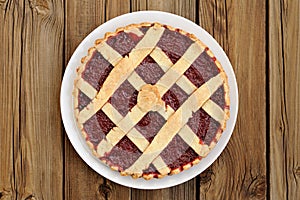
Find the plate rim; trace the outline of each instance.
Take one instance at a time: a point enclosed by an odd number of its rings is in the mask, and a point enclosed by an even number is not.
[[[124,14],[116,17],[100,25],[85,37],[76,48],[69,60],[65,70],[61,85],[60,98],[60,107],[62,119],[66,133],[73,147],[77,153],[85,163],[100,175],[114,182],[128,187],[140,189],[160,189],[175,186],[190,180],[200,174],[212,164],[220,155],[224,150],[228,143],[232,135],[236,122],[238,110],[238,89],[234,71],[228,57],[222,48],[213,37],[200,26],[185,18],[171,13],[160,11],[148,10],[150,11],[140,11]],[[86,55],[88,48],[83,48],[90,43],[94,43],[93,37],[100,32],[108,32],[107,27],[111,26],[115,29],[122,26],[116,25],[122,21],[128,21],[128,23],[123,25],[124,26],[135,23],[146,22],[158,22],[164,24],[165,21],[171,20],[172,19],[179,25],[167,24],[177,28],[192,26],[189,29],[181,28],[187,32],[191,32],[196,35],[202,35],[212,44],[208,46],[207,42],[204,42],[213,52],[224,69],[228,77],[228,82],[230,89],[230,117],[227,122],[227,126],[217,144],[212,150],[207,157],[203,158],[201,162],[189,169],[175,175],[165,177],[162,179],[152,179],[147,181],[143,179],[134,179],[130,177],[124,177],[119,174],[119,172],[113,171],[95,158],[91,159],[92,155],[85,142],[83,137],[78,129],[75,120],[74,113],[72,111],[73,119],[70,119],[70,109],[65,109],[71,106],[69,104],[64,100],[70,98],[65,91],[69,91],[72,97],[72,90],[66,89],[71,86],[67,83],[74,85],[72,80],[68,80],[74,72],[78,65],[70,65],[73,63],[78,63],[78,55]],[[200,163],[204,160],[207,160],[205,167],[200,167]],[[77,136],[73,135],[74,127],[74,122],[77,130]],[[191,29],[199,31],[199,34],[195,34]],[[195,173],[188,173],[196,169],[200,169]],[[203,41],[203,38],[198,38],[202,41]],[[236,103],[233,107],[232,103]],[[95,37],[98,38],[105,36],[101,35],[101,37]],[[102,165],[96,164],[96,162],[101,164]],[[148,17],[150,19],[143,19]],[[73,108],[73,101],[71,107]],[[227,135],[224,136],[225,131]],[[152,17],[153,21],[149,17]],[[162,20],[157,20],[159,18]]]

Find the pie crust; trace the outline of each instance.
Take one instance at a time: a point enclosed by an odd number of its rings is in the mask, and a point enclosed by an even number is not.
[[[142,177],[148,180],[152,178],[161,178],[167,175],[176,174],[196,164],[210,152],[220,138],[226,126],[226,122],[229,117],[229,89],[226,73],[209,48],[193,35],[182,30],[157,23],[141,23],[119,28],[113,33],[106,33],[104,38],[96,41],[95,46],[88,49],[88,55],[81,60],[82,64],[77,69],[77,76],[74,83],[74,102],[75,114],[78,126],[91,149],[94,155],[113,169],[118,171],[123,175],[130,175],[135,178]]]

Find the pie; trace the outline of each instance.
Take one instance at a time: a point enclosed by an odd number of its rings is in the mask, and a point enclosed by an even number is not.
[[[146,179],[161,178],[167,175],[176,174],[196,164],[211,151],[216,144],[226,126],[226,122],[229,117],[229,89],[226,75],[221,65],[208,47],[193,35],[182,30],[157,23],[142,23],[129,25],[118,29],[113,33],[106,33],[104,38],[96,41],[94,46],[88,50],[88,55],[81,60],[82,64],[77,69],[77,76],[74,83],[74,109],[78,126],[95,156],[105,163],[113,170],[117,170],[123,175],[130,175],[135,178],[142,177]]]

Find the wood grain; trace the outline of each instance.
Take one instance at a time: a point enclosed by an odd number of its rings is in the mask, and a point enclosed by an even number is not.
[[[212,34],[224,49],[230,59],[236,75],[239,89],[239,112],[236,126],[232,137],[227,147],[216,162],[207,170],[200,175],[200,199],[265,199],[267,190],[266,169],[266,162],[264,158],[266,155],[266,67],[266,57],[264,52],[266,48],[265,35],[265,30],[266,20],[265,11],[266,7],[265,2],[259,1],[225,1],[201,0],[199,3],[199,21],[202,26]]]
[[[299,1],[290,1],[278,0],[269,2],[269,49],[269,67],[270,101],[269,110],[270,108],[270,148],[270,195],[271,199],[300,199],[300,146],[299,144],[300,138],[298,131],[300,128],[300,86],[300,57],[300,38],[299,34],[300,28],[300,5]]]
[[[142,190],[132,189],[132,194],[131,199],[134,200],[141,200],[139,199],[146,200],[150,200],[154,199],[161,200],[165,200],[169,199],[176,200],[182,200],[186,199],[187,200],[191,200],[196,199],[196,179],[192,179],[192,180],[178,186],[171,187],[171,188],[155,190]]]
[[[106,2],[106,8],[105,12],[106,16],[106,20],[109,20],[115,17],[123,14],[131,12],[130,11],[130,0],[111,0]]]
[[[1,54],[1,63],[4,63],[4,69],[1,73],[1,107],[2,111],[0,116],[1,128],[1,150],[3,146],[5,153],[1,155],[1,172],[0,193],[1,199],[39,199],[43,198],[50,199],[62,199],[63,181],[62,131],[58,96],[62,74],[63,36],[63,25],[62,4],[58,1],[31,2],[27,1],[1,1],[1,15],[5,28],[1,32],[1,39],[4,43],[5,47]],[[48,44],[51,48],[45,48],[44,44]]]
[[[194,21],[196,20],[196,1],[194,0],[171,0],[167,1],[155,0],[132,0],[131,3],[132,7],[132,11],[147,10],[156,10],[173,13],[182,16],[191,20]]]
[[[63,160],[62,129],[60,117],[59,97],[60,83],[62,75],[63,53],[63,8],[62,1],[25,1],[24,9],[22,37],[19,42],[22,42],[21,52],[22,56],[21,89],[20,95],[21,105],[20,109],[21,113],[19,143],[19,148],[17,152],[17,168],[18,172],[16,178],[18,182],[18,199],[62,199],[63,183]],[[44,47],[47,43],[51,48]]]
[[[0,62],[2,65],[0,72],[0,107],[1,111],[0,116],[0,136],[1,140],[0,147],[2,153],[0,153],[0,199],[16,199],[17,195],[15,175],[16,173],[16,155],[14,150],[18,148],[18,142],[14,139],[19,137],[20,125],[20,115],[19,111],[20,105],[20,86],[21,64],[21,51],[20,51],[22,44],[20,40],[22,36],[22,22],[23,14],[19,12],[24,6],[22,3],[18,5],[11,1],[12,2],[1,2],[0,7],[0,21],[1,25],[0,32],[0,39],[2,46],[0,49]]]

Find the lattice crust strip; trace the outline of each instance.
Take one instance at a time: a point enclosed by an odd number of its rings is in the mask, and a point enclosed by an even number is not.
[[[137,105],[124,117],[109,103],[105,103],[104,93],[101,95],[104,85],[98,94],[95,89],[82,79],[78,88],[90,98],[94,101],[84,109],[80,114],[79,120],[82,124],[100,109],[118,126],[111,130],[107,135],[106,139],[102,140],[97,148],[98,155],[101,156],[108,152],[126,135],[139,149],[144,154],[130,167],[122,174],[142,174],[142,170],[146,169],[151,162],[162,175],[170,174],[170,169],[159,155],[160,153],[177,133],[199,156],[206,156],[209,150],[207,145],[200,144],[200,140],[194,132],[186,125],[187,119],[191,117],[192,111],[198,110],[201,106],[209,115],[222,124],[226,119],[225,111],[209,99],[216,89],[221,85],[226,78],[223,73],[213,78],[197,89],[183,74],[193,62],[203,51],[201,45],[195,42],[189,47],[185,53],[174,65],[165,53],[160,48],[155,47],[163,32],[163,28],[161,26],[159,31],[151,30],[157,33],[157,37],[155,41],[146,41],[147,35],[151,29],[147,32],[143,38],[128,56],[130,57],[123,57],[105,42],[102,42],[95,47],[103,56],[107,60],[114,66],[114,72],[119,73],[129,62],[133,65],[126,72],[125,76],[134,88],[139,91],[146,83],[143,80],[134,70],[148,54],[152,57],[165,73],[156,85],[161,96],[171,88],[174,83],[181,87],[188,95],[193,94],[182,105],[176,112],[169,106],[165,109],[157,110],[169,122],[165,124],[155,137],[151,144],[148,141],[141,133],[133,127],[148,111],[144,112],[139,109]],[[160,138],[166,135],[166,131],[170,133],[170,128],[173,128],[168,140],[163,144],[160,143]],[[109,98],[126,78],[115,85],[114,89],[110,91]],[[141,36],[144,34],[137,29],[132,31],[136,35]],[[203,91],[207,91],[209,95],[203,97]],[[195,101],[202,101],[196,107],[190,106],[198,103]],[[139,60],[133,63],[130,58]],[[140,51],[142,49],[145,51],[141,53],[135,53]],[[179,124],[176,128],[173,124]],[[108,79],[106,82],[111,83]]]

